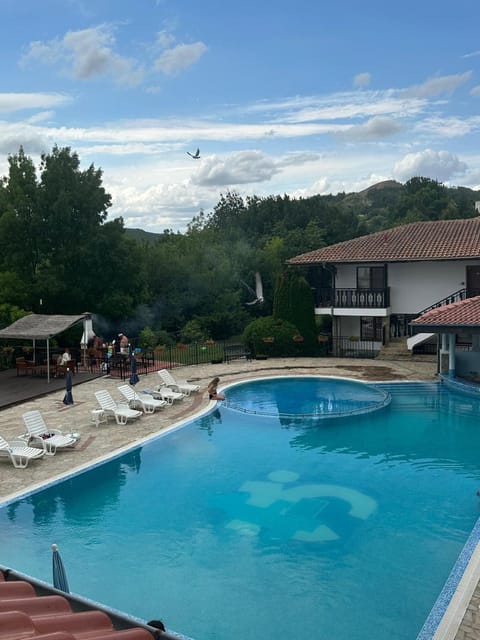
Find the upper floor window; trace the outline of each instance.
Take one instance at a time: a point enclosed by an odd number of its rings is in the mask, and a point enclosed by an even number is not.
[[[384,289],[386,286],[386,266],[362,266],[357,268],[357,289]]]

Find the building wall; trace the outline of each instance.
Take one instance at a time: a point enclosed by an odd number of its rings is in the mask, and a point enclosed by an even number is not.
[[[404,314],[417,313],[466,286],[466,266],[479,263],[474,261],[434,261],[430,262],[410,263],[396,263],[388,266],[388,278],[390,289],[391,313],[400,313]]]
[[[392,263],[387,266],[388,274],[387,281],[390,288],[390,313],[397,314],[415,314],[442,299],[466,286],[466,266],[479,263],[474,260],[467,261],[441,261]],[[336,277],[335,284],[336,288],[356,288],[356,270],[357,264],[341,264],[336,266]],[[370,315],[366,309],[361,315]]]
[[[431,305],[466,287],[466,265],[479,265],[477,260],[464,260],[462,261],[442,261],[391,263],[387,267],[387,282],[390,289],[390,307],[386,309],[334,309],[336,320],[334,335],[339,336],[359,335],[360,330],[359,316],[385,316],[387,342],[390,334],[390,315],[403,316],[415,315]],[[357,264],[337,264],[336,269],[335,285],[337,289],[346,288],[356,289]],[[331,313],[331,309],[321,310],[317,308],[317,313]],[[372,267],[379,263],[371,263]]]

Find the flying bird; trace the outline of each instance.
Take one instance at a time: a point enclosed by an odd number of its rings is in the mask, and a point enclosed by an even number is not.
[[[242,283],[254,296],[255,294],[255,299],[250,302],[244,303],[247,305],[262,304],[264,301],[263,290],[263,286],[261,276],[259,272],[256,272],[255,275],[256,286],[255,291],[246,283],[242,279]]]
[[[200,159],[200,151],[198,147],[195,153],[196,154],[193,154],[187,151],[186,153],[191,157],[195,159]]]

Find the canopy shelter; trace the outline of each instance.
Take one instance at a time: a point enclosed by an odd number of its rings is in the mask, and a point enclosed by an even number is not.
[[[47,349],[47,381],[50,382],[50,353],[49,342],[51,338],[63,332],[78,323],[83,322],[84,328],[84,333],[86,333],[89,319],[91,321],[91,314],[87,312],[79,315],[54,315],[32,314],[19,319],[9,326],[0,331],[0,338],[7,339],[25,339],[32,340],[34,344],[36,340],[45,340]]]

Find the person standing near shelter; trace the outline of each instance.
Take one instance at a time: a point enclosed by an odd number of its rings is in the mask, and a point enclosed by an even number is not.
[[[119,340],[120,353],[124,356],[128,356],[129,352],[129,340],[128,338],[125,334],[122,333],[118,334]]]
[[[71,361],[71,355],[69,349],[70,348],[65,348],[65,350],[61,357],[61,361],[60,363],[61,365],[65,365],[69,362]]]

